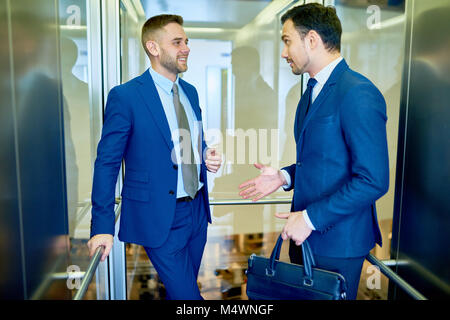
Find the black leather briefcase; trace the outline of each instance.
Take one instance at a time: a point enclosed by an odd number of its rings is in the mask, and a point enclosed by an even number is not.
[[[346,299],[346,283],[344,278],[341,274],[316,268],[314,258],[310,247],[307,241],[302,243],[303,259],[304,265],[293,264],[279,261],[280,252],[283,240],[280,235],[269,259],[261,256],[251,255],[248,261],[248,269],[246,270],[247,280],[247,288],[246,292],[249,299],[256,300],[342,300]]]

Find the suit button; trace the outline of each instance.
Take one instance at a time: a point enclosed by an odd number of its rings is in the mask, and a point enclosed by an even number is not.
[[[302,166],[302,162],[297,162],[297,166],[301,167]]]
[[[173,169],[178,170],[178,165],[173,165]]]
[[[174,191],[172,190],[170,190],[169,193],[170,195],[174,195]]]

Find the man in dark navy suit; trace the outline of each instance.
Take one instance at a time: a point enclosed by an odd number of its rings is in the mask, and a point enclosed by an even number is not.
[[[276,217],[288,219],[282,231],[283,240],[290,239],[290,257],[292,262],[301,263],[301,243],[307,238],[315,256],[317,267],[341,273],[346,279],[348,288],[347,297],[352,300],[356,297],[362,266],[365,257],[377,242],[381,246],[381,236],[377,220],[375,201],[387,192],[389,184],[388,154],[386,134],[386,103],[379,90],[365,77],[350,69],[340,54],[341,25],[334,8],[312,3],[292,8],[282,16],[283,27],[282,38],[284,45],[282,56],[290,65],[294,74],[308,73],[310,77],[307,88],[301,98],[297,109],[294,126],[294,135],[296,143],[296,163],[279,170],[258,164],[254,165],[262,171],[259,176],[240,185],[240,195],[256,201],[282,187],[286,190],[295,189],[290,213],[277,213]]]
[[[147,20],[142,29],[142,43],[152,66],[140,76],[114,88],[109,92],[101,138],[98,148],[93,180],[91,238],[88,244],[91,256],[100,244],[106,247],[102,259],[106,258],[112,247],[114,231],[114,192],[121,161],[125,159],[125,176],[122,194],[122,208],[119,235],[121,241],[143,245],[167,291],[168,299],[202,299],[197,283],[197,278],[207,234],[207,225],[211,220],[208,197],[207,170],[216,173],[221,164],[221,159],[214,149],[207,148],[202,135],[201,111],[197,91],[193,86],[179,78],[178,74],[186,71],[189,52],[188,40],[183,28],[183,18],[176,15],[158,15]]]

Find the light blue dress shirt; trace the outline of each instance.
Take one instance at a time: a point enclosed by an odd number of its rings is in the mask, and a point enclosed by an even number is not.
[[[178,85],[180,102],[184,106],[188,120],[191,133],[193,137],[198,137],[201,123],[197,119],[194,111],[188,98],[179,83],[179,78],[178,75],[175,82],[172,81],[158,73],[150,67],[149,71],[154,82],[160,98],[172,136],[172,140],[174,145],[174,149],[178,166],[177,198],[188,196],[184,189],[184,185],[182,177],[179,135],[174,131],[179,129],[173,99],[172,87],[174,83]],[[200,157],[198,151],[198,138],[193,138],[192,141],[194,153],[194,157],[197,164],[197,171],[199,182],[199,189],[204,185],[200,180]]]
[[[323,87],[329,78],[331,74],[337,65],[342,61],[343,57],[340,56],[325,67],[313,77],[317,80],[317,84],[313,88],[311,99],[311,104],[313,103],[320,93]],[[291,186],[291,179],[289,175],[285,170],[280,170],[286,180],[286,184],[282,186],[285,190]],[[308,226],[313,230],[315,230],[314,226],[310,220],[306,210],[304,210],[303,216]]]

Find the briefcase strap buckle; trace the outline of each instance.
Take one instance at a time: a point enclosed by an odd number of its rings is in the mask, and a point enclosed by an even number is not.
[[[270,269],[270,271],[267,267],[265,270],[266,270],[266,276],[273,277],[275,275],[275,271],[274,269]]]
[[[312,278],[309,278],[305,277],[303,281],[303,285],[310,287],[312,287],[314,282]]]

